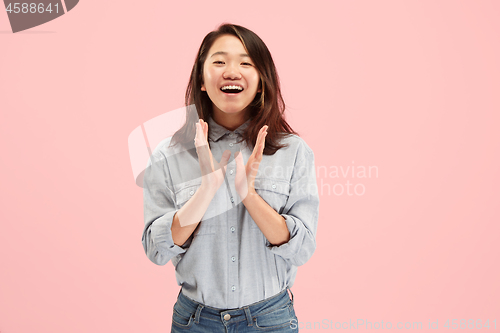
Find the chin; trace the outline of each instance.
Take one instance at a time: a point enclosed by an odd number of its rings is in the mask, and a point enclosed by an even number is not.
[[[219,108],[222,112],[230,114],[238,113],[244,110],[244,108],[232,107],[228,107],[224,108]]]

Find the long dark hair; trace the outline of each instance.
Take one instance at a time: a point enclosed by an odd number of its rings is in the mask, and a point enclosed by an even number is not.
[[[247,147],[254,147],[260,129],[263,125],[268,125],[263,155],[272,155],[278,150],[288,146],[280,143],[281,139],[290,134],[298,135],[284,119],[285,104],[281,94],[279,78],[273,59],[265,43],[252,31],[239,25],[225,23],[220,25],[218,29],[207,34],[204,38],[197,54],[185,95],[186,115],[186,123],[173,136],[171,142],[175,144],[180,143],[184,145],[188,142],[193,142],[196,132],[194,124],[200,119],[207,121],[212,114],[212,103],[206,91],[201,91],[204,63],[207,58],[209,50],[217,38],[223,35],[233,35],[241,41],[247,53],[252,60],[260,76],[259,88],[263,91],[258,93],[250,104],[250,122],[242,136],[242,141],[246,141]]]

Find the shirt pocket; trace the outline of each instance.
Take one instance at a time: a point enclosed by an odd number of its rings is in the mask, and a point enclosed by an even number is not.
[[[199,188],[201,185],[201,179],[195,179],[183,183],[178,185],[174,185],[176,203],[177,207],[177,209],[180,209],[194,194]]]
[[[270,206],[277,212],[278,212],[280,215],[287,202],[289,196],[290,190],[290,184],[287,180],[271,178],[256,178],[254,183],[254,187],[257,194],[263,198],[267,203]],[[252,227],[258,228],[257,224],[253,222]]]
[[[181,209],[186,203],[196,192],[201,186],[201,178],[199,179],[195,179],[175,186],[176,190],[175,195],[177,210]],[[199,223],[199,224],[193,233],[193,236],[215,234],[216,230],[214,224],[206,221]]]

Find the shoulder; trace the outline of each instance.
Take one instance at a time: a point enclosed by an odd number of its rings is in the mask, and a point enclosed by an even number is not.
[[[184,147],[179,143],[174,145],[172,141],[172,136],[166,138],[161,141],[157,145],[152,152],[153,153],[151,154],[157,158],[164,158],[177,154],[181,153],[186,151],[186,148]],[[194,144],[193,147],[194,149]]]
[[[154,164],[158,166],[162,165],[164,169],[167,165],[167,158],[177,153],[181,150],[181,145],[170,146],[172,137],[171,136],[164,139],[158,143],[150,153],[150,155],[147,166]]]
[[[288,146],[279,150],[285,150],[288,154],[292,154],[296,156],[296,159],[309,158],[314,157],[313,151],[303,138],[297,135],[293,134],[288,134],[279,142]]]

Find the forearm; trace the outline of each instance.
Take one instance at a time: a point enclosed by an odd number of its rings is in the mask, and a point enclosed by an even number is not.
[[[210,204],[210,203],[216,193],[212,190],[202,185],[195,193],[174,216],[171,228],[172,238],[175,244],[179,246],[183,245],[199,224]]]
[[[254,191],[249,191],[248,194],[242,202],[253,219],[269,242],[273,245],[280,245],[288,242],[290,238],[290,234],[287,227],[284,217],[277,213],[272,207],[267,204],[267,202]]]

